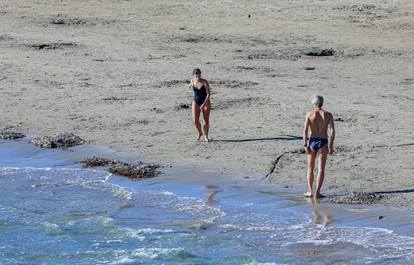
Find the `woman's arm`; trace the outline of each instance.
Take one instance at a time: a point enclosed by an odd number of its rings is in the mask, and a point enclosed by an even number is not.
[[[189,84],[188,85],[188,89],[190,89],[190,91],[193,85],[193,78],[191,78],[191,80]]]

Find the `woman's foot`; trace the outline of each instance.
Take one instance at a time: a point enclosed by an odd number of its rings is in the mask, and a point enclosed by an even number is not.
[[[316,193],[318,194],[315,194],[315,198],[325,198],[326,196],[320,193]]]
[[[204,137],[205,141],[206,142],[210,142],[210,138],[209,140],[208,136],[206,136]]]
[[[198,134],[196,138],[196,142],[197,140],[198,142],[203,134]]]

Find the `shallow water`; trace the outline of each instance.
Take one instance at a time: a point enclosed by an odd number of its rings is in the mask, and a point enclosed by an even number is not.
[[[414,237],[407,236],[414,230],[414,217],[399,210],[376,207],[353,207],[347,206],[333,207],[320,201],[305,200],[294,193],[276,191],[259,186],[223,184],[218,180],[219,176],[211,176],[208,184],[180,181],[176,181],[171,177],[172,171],[157,178],[140,181],[133,181],[98,170],[84,169],[76,161],[89,154],[107,151],[106,156],[122,156],[104,149],[80,147],[68,150],[47,150],[33,147],[23,142],[0,142],[0,264],[224,264],[408,264],[414,262]],[[375,218],[380,213],[389,221],[380,222]]]

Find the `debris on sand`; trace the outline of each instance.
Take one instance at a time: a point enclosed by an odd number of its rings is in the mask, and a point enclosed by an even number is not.
[[[113,96],[109,97],[103,98],[104,101],[114,101],[112,102],[120,101],[124,101],[129,99],[126,97],[118,97]]]
[[[57,27],[89,27],[101,25],[102,26],[111,24],[123,21],[112,19],[101,18],[95,17],[73,17],[68,15],[62,14],[55,14],[57,15],[52,15],[43,19],[44,20],[40,22],[46,27],[50,26],[48,25],[53,25]]]
[[[301,147],[299,148],[297,148],[291,151],[290,153],[295,154],[305,154],[306,152],[305,148]]]
[[[332,198],[331,199],[330,201],[334,203],[343,204],[372,204],[376,203],[385,198],[385,196],[374,192],[352,192],[352,193]]]
[[[314,50],[303,53],[307,56],[332,56],[336,55],[336,51],[332,49],[323,49],[321,50]]]
[[[19,132],[20,131],[13,127],[7,127],[0,129],[0,139],[3,140],[13,140],[20,139],[24,137],[25,137],[25,135]]]
[[[92,157],[83,161],[86,167],[107,167],[109,172],[116,175],[125,176],[129,178],[139,179],[144,178],[149,178],[156,177],[160,173],[157,169],[160,167],[158,165],[154,165],[148,164],[142,162],[128,163],[97,157]]]
[[[86,141],[77,136],[72,133],[61,133],[53,136],[46,136],[36,137],[31,140],[30,143],[36,146],[44,148],[66,148],[70,147],[84,144]]]
[[[118,175],[125,176],[129,178],[149,178],[157,176],[159,173],[157,170],[158,166],[156,165],[152,165],[140,162],[136,162],[138,163],[119,163],[109,167],[109,172]]]
[[[82,162],[85,163],[86,168],[87,167],[103,167],[111,165],[114,165],[118,162],[113,160],[97,157],[93,157],[88,158]]]
[[[41,43],[26,45],[30,48],[36,49],[39,50],[52,50],[69,48],[78,47],[79,45],[75,43],[69,42],[58,42],[54,43]]]
[[[166,88],[173,87],[181,87],[187,85],[189,85],[188,84],[186,80],[171,80],[167,81],[163,81],[158,84],[156,84],[155,88],[163,88],[168,87]]]
[[[190,108],[190,104],[181,103],[183,104],[179,104],[176,108],[176,110],[190,109],[188,108]]]

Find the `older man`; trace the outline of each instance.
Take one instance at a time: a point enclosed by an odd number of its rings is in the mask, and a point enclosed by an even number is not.
[[[320,192],[325,176],[325,167],[328,154],[332,154],[333,150],[333,145],[335,137],[335,131],[333,115],[322,108],[324,100],[322,96],[317,95],[312,98],[313,110],[307,113],[306,115],[303,134],[303,140],[308,159],[307,182],[308,190],[304,195],[308,197],[316,196],[314,197],[319,198],[325,197]],[[313,192],[314,172],[316,158],[318,158],[318,171],[316,191],[314,195]]]

